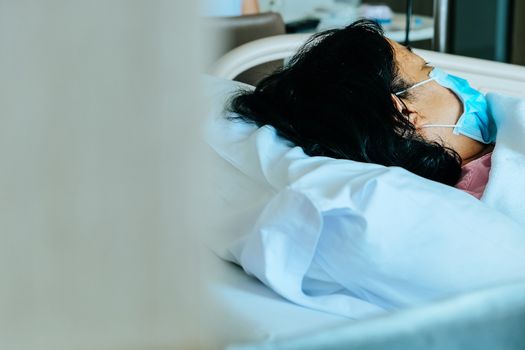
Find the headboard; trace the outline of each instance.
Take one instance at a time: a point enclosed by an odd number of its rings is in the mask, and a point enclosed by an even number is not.
[[[415,52],[433,64],[450,72],[461,76],[470,81],[472,85],[484,92],[491,91],[525,97],[525,67],[509,64],[430,51],[416,49]],[[310,36],[310,34],[287,34],[268,37],[247,43],[229,52],[217,61],[211,69],[211,74],[222,78],[233,79],[241,73],[260,64],[281,59],[285,59],[292,56]]]

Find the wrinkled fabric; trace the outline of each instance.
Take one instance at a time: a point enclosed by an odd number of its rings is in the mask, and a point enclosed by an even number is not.
[[[489,93],[487,97],[491,111],[495,118],[498,130],[498,135],[496,143],[491,159],[491,168],[488,182],[481,200],[491,207],[510,217],[524,227],[525,223],[525,138],[525,99]]]
[[[484,191],[488,181],[491,164],[492,151],[462,166],[460,179],[459,180],[455,187],[464,191],[474,196],[475,198],[480,199]]]
[[[471,87],[467,80],[447,73],[439,68],[434,68],[430,74],[430,77],[437,81],[441,85],[453,91],[463,103],[463,113],[459,118],[453,131],[456,134],[461,134],[483,143],[490,144],[496,140],[497,131],[497,127],[485,96],[477,90]]]
[[[258,190],[242,197],[227,180],[218,185],[224,203],[224,209],[232,214],[223,216],[230,230],[222,245],[221,256],[242,266],[247,273],[254,276],[285,298],[300,305],[356,319],[360,319],[390,310],[407,307],[482,287],[525,278],[525,230],[514,221],[494,208],[455,188],[422,178],[400,168],[321,157],[309,157],[298,147],[294,147],[278,136],[273,128],[268,126],[260,128],[241,122],[231,122],[222,114],[213,113],[207,126],[207,140],[219,158],[229,165],[229,173],[222,177],[236,179],[238,174],[251,181]],[[242,218],[246,207],[259,208],[252,203],[260,204],[260,210],[250,211],[249,225]],[[236,222],[244,223],[236,228]]]
[[[395,93],[395,95],[399,95],[435,80],[440,85],[452,91],[462,103],[462,107],[463,111],[456,124],[424,124],[420,128],[453,128],[453,133],[457,135],[461,134],[483,143],[489,144],[495,141],[497,132],[497,128],[492,115],[485,96],[479,91],[471,87],[468,81],[462,78],[447,73],[440,68],[434,67],[428,76],[430,78],[413,85],[406,89]]]

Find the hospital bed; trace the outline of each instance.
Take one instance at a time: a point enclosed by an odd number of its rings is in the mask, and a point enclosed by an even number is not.
[[[211,312],[219,314],[221,322],[215,325],[216,337],[215,347],[243,350],[256,349],[459,349],[467,348],[486,349],[525,349],[525,281],[476,291],[408,310],[400,311],[362,321],[353,321],[343,317],[314,310],[291,303],[274,292],[253,277],[246,275],[240,267],[220,259],[213,252],[206,252],[207,262],[213,277],[210,286],[214,306]],[[506,64],[421,50],[415,51],[434,65],[466,78],[478,89],[525,97],[525,68]],[[289,58],[307,39],[309,35],[295,34],[270,37],[248,43],[229,52],[218,61],[210,71],[213,76],[229,80],[234,79],[244,71],[266,62]],[[229,234],[218,229],[214,242],[220,241],[220,236]],[[220,168],[227,172],[232,169]]]
[[[492,91],[525,97],[525,67],[496,62],[441,53],[425,50],[415,49],[416,53],[434,65],[465,78],[482,91]],[[292,34],[288,35],[281,35],[260,39],[241,46],[231,51],[218,60],[211,71],[212,75],[228,79],[233,79],[246,70],[267,62],[291,57],[304,42],[309,38],[309,34]]]

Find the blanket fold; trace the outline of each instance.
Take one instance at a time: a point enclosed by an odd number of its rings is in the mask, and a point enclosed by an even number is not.
[[[489,100],[496,116],[506,111],[505,118],[497,119],[500,132],[494,154],[494,167],[482,202],[457,189],[419,177],[403,169],[322,157],[307,157],[299,147],[293,147],[279,137],[271,126],[260,128],[243,123],[228,121],[223,114],[214,114],[207,127],[209,144],[223,162],[227,163],[232,173],[217,187],[228,188],[219,192],[230,215],[224,216],[229,232],[222,256],[242,266],[247,273],[255,276],[286,299],[304,306],[357,319],[389,310],[415,305],[482,287],[525,278],[525,230],[520,199],[525,183],[521,177],[525,156],[522,137],[525,117],[523,102],[492,94]],[[239,179],[239,174],[256,184],[258,190],[241,195],[232,190],[236,185],[226,183],[228,178]],[[253,203],[263,204],[251,225],[232,230],[244,212]],[[511,181],[516,184],[513,189],[501,190]],[[523,117],[509,120],[516,113]],[[521,123],[519,132],[515,123]]]

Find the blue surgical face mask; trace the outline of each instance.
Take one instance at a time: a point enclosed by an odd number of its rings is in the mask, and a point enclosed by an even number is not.
[[[399,95],[405,92],[434,80],[442,86],[449,89],[456,94],[463,104],[463,113],[458,120],[456,124],[451,125],[447,124],[426,124],[421,126],[422,128],[437,127],[441,127],[454,128],[453,133],[457,135],[461,134],[483,143],[488,144],[493,143],[496,138],[497,129],[493,118],[488,107],[487,101],[484,95],[470,86],[466,80],[449,74],[438,68],[433,68],[428,79],[418,83],[402,91],[395,93],[395,95]]]

